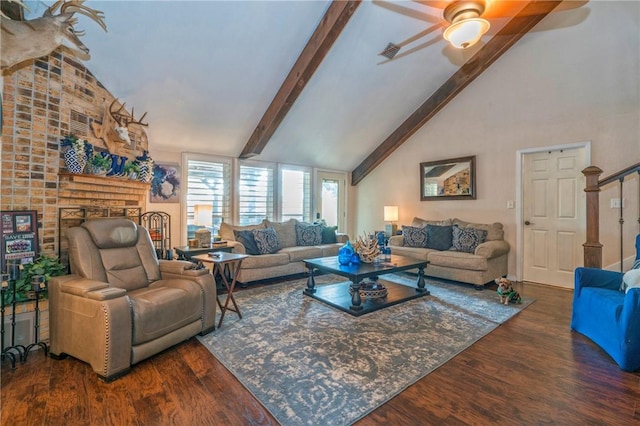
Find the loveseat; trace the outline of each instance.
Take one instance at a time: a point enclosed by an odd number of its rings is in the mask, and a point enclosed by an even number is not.
[[[456,218],[432,221],[415,217],[410,226],[402,226],[402,235],[390,236],[389,243],[393,254],[429,261],[424,275],[472,284],[479,289],[483,288],[486,283],[492,282],[496,277],[507,276],[509,244],[504,239],[503,225],[499,223],[486,224],[470,223]]]
[[[234,253],[249,254],[248,258],[243,261],[237,277],[238,282],[245,284],[254,281],[308,272],[302,259],[336,256],[339,248],[348,241],[347,234],[336,233],[336,227],[329,227],[322,224],[312,224],[291,219],[283,222],[274,222],[266,219],[256,225],[236,226],[223,223],[220,228],[220,236],[232,248]]]

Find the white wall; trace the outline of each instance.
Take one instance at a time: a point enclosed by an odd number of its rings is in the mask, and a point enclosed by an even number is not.
[[[150,203],[147,197],[146,211],[161,211],[169,214],[171,218],[171,242],[172,248],[177,246],[186,245],[186,231],[184,236],[182,239],[181,224],[181,213],[182,215],[181,203]],[[156,150],[153,149],[153,141],[150,141],[150,155],[156,163],[169,164],[181,164],[181,154],[178,152],[172,152]],[[181,186],[180,191],[182,196],[185,188]]]
[[[593,2],[588,3],[590,12],[586,20],[578,25],[551,31],[535,31],[525,36],[358,185],[355,205],[357,232],[383,228],[383,205],[399,205],[400,224],[409,224],[414,216],[432,219],[455,217],[474,222],[502,222],[505,226],[505,237],[512,246],[509,261],[509,275],[515,274],[519,249],[516,245],[516,209],[506,209],[507,200],[516,200],[516,150],[590,141],[592,164],[604,170],[604,177],[640,161],[640,2]],[[477,200],[459,201],[420,201],[419,162],[477,155]],[[605,265],[617,259],[617,213],[609,209],[609,199],[617,196],[617,187],[601,194],[601,228],[600,241],[604,243]],[[626,225],[630,233],[638,233],[632,213]],[[548,20],[563,18],[551,15],[535,29],[545,29]],[[628,186],[637,188],[637,175]],[[637,207],[628,205],[626,209],[635,209],[638,218]]]

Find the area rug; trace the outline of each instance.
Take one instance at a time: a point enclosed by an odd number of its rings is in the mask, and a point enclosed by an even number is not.
[[[357,318],[302,294],[306,281],[302,279],[234,293],[243,318],[228,311],[221,328],[199,339],[265,407],[283,425],[349,425],[369,413],[483,337],[532,302],[525,298],[522,304],[499,305],[495,291],[476,291],[473,286],[427,279],[427,289],[431,292],[430,296],[408,301]],[[384,276],[391,281],[415,287],[415,276],[400,274]],[[316,277],[316,284],[339,282],[344,279],[333,274]]]

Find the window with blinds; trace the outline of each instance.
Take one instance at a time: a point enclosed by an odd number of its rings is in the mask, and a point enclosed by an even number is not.
[[[307,168],[291,168],[287,166],[282,166],[280,174],[281,202],[280,208],[281,212],[281,220],[284,221],[294,218],[300,221],[308,222],[312,222],[311,203],[312,196],[311,183],[311,170]]]
[[[246,225],[258,223],[264,219],[275,220],[274,183],[274,164],[240,163],[239,168],[238,193],[238,215],[239,225]]]
[[[207,226],[213,235],[217,235],[220,225],[223,221],[230,223],[232,219],[231,196],[231,162],[227,160],[211,161],[187,159],[187,230],[188,239],[192,238],[196,229],[200,227],[195,225],[194,218],[195,206],[201,204],[212,206],[211,227]]]

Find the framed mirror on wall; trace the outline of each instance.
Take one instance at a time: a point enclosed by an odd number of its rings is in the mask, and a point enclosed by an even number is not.
[[[426,201],[456,199],[460,200],[469,199],[469,200],[476,199],[475,156],[464,157],[420,163],[420,196],[421,201]]]

